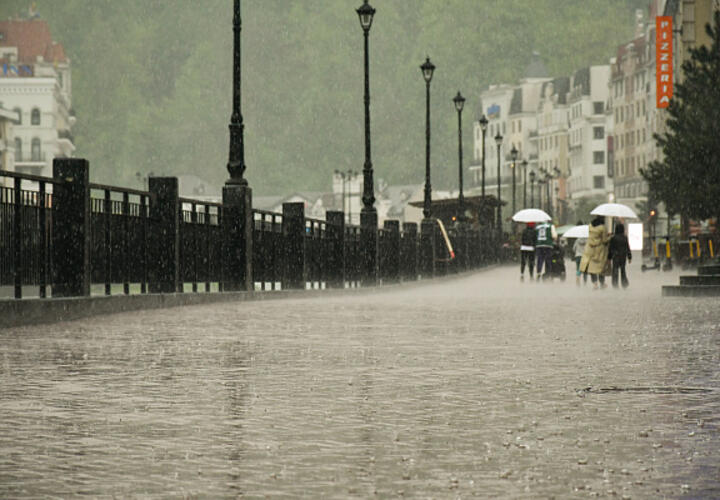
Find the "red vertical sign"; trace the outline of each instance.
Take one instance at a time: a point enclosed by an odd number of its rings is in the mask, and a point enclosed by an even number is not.
[[[656,108],[667,108],[673,93],[672,42],[672,16],[657,16],[656,21]]]

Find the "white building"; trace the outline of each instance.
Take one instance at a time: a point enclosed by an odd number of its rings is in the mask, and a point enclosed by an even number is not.
[[[566,199],[566,182],[568,171],[568,145],[569,111],[567,100],[569,92],[570,82],[570,77],[559,77],[543,84],[537,117],[538,123],[537,135],[532,139],[536,140],[538,155],[538,184],[536,195],[542,202],[541,208],[562,219],[565,208],[563,203]]]
[[[0,103],[0,170],[14,171],[14,124],[19,118],[18,112],[5,109]],[[3,179],[0,177],[0,187],[4,184]]]
[[[75,121],[71,105],[71,82],[70,63],[61,44],[53,41],[47,22],[36,19],[11,20],[0,22],[0,101],[3,107],[17,112],[20,118],[14,123],[13,151],[14,171],[37,175],[52,176],[52,160],[57,157],[71,157],[75,149],[71,128]]]
[[[568,193],[571,200],[592,197],[605,197],[613,191],[612,180],[608,173],[608,160],[612,160],[608,154],[608,139],[611,135],[611,131],[607,130],[606,117],[606,109],[609,97],[610,65],[600,65],[583,68],[575,72],[572,78],[571,88],[568,100],[570,124],[569,131],[569,158]]]

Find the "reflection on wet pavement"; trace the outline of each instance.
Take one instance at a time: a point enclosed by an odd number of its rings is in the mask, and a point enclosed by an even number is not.
[[[594,291],[573,282],[520,283],[516,268],[494,269],[458,279],[356,295],[212,305],[129,313],[0,332],[0,497],[87,496],[146,497],[291,497],[378,498],[535,497],[720,498],[720,313],[715,299],[661,298],[660,284],[677,283],[677,273],[640,273],[638,264],[631,269],[631,289]]]

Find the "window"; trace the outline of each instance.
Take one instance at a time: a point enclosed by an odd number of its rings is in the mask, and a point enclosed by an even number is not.
[[[15,125],[22,125],[22,112],[20,108],[14,108],[13,111],[17,112],[18,118],[15,122]]]
[[[603,189],[605,186],[605,180],[604,176],[593,176],[593,185],[595,189]]]
[[[604,127],[593,127],[593,135],[594,139],[603,139],[604,137]]]
[[[37,108],[33,108],[31,112],[31,125],[40,125],[40,110]]]
[[[593,104],[594,110],[594,114],[602,114],[604,111],[604,103],[601,101],[594,101]]]
[[[596,164],[603,164],[604,162],[604,151],[594,151],[593,154],[593,163]]]
[[[41,161],[41,146],[40,139],[38,138],[33,138],[31,144],[31,157],[32,161]]]
[[[18,162],[22,161],[22,139],[18,137],[16,137],[14,143],[15,141],[15,161]]]
[[[521,132],[522,130],[522,122],[520,119],[518,122],[518,132]]]

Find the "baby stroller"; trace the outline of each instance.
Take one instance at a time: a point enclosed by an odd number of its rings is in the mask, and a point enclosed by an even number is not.
[[[544,277],[550,277],[552,278],[557,277],[561,279],[561,281],[565,281],[566,277],[566,270],[564,260],[564,251],[558,244],[554,244],[553,248],[551,252],[551,263],[550,268]]]

